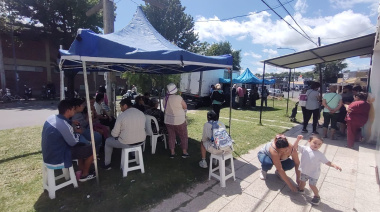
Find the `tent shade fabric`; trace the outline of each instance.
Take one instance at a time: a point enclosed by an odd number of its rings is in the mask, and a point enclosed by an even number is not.
[[[98,71],[132,71],[138,73],[163,74],[173,74],[187,72],[194,72],[225,68],[226,69],[232,69],[232,55],[212,56],[205,56],[196,54],[182,49],[168,41],[156,31],[146,18],[139,6],[132,20],[126,27],[119,31],[109,34],[97,34],[90,30],[86,29],[79,29],[76,37],[69,50],[60,50],[60,66],[63,71],[78,71],[82,70],[82,62],[85,61],[89,72]]]
[[[358,56],[372,54],[373,52],[375,36],[375,33],[340,42],[311,49],[291,54],[269,59],[260,62],[272,65],[273,66],[290,69],[302,67],[327,62]]]
[[[220,78],[219,79],[219,83],[230,83],[231,80],[230,79]]]
[[[240,76],[234,79],[233,78],[233,83],[251,84],[261,84],[262,82],[262,80],[257,78],[255,75],[253,75],[251,71],[247,68]]]

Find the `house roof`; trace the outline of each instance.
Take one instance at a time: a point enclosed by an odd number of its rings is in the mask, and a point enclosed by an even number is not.
[[[265,60],[260,62],[272,65],[273,66],[292,69],[327,62],[358,56],[372,54],[373,52],[375,37],[375,32],[364,36],[331,44],[295,53],[278,57]]]

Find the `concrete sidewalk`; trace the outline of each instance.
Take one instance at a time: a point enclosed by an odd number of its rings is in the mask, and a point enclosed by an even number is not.
[[[266,181],[259,179],[259,175],[261,166],[257,158],[257,153],[261,148],[261,146],[234,160],[236,177],[236,181],[229,179],[226,183],[226,188],[221,188],[219,182],[213,179],[197,185],[185,192],[181,192],[162,202],[149,211],[153,212],[172,211],[192,212],[197,211],[313,211],[357,211],[361,212],[380,211],[380,197],[379,186],[377,183],[375,169],[375,146],[366,144],[355,143],[355,149],[350,149],[343,146],[346,144],[346,138],[338,140],[325,139],[324,143],[320,150],[331,161],[342,167],[342,173],[325,165],[321,164],[321,174],[317,186],[320,192],[321,202],[319,206],[312,206],[310,202],[313,196],[311,189],[306,184],[305,194],[292,193],[285,183],[274,174],[274,168],[268,172]],[[289,130],[286,134],[290,142],[294,142],[297,135],[301,134],[301,126],[297,126]],[[295,174],[294,169],[286,173],[295,182]],[[303,140],[299,144],[306,145],[307,141]],[[305,139],[309,137],[310,134],[303,134]],[[208,172],[207,168],[204,172]]]

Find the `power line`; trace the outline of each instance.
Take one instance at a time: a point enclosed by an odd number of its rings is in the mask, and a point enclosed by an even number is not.
[[[271,7],[263,0],[260,0],[269,8],[281,19],[289,25],[287,26],[289,26],[302,36],[317,46],[318,46],[318,44],[314,42],[314,41],[307,37],[303,34],[301,33],[290,24],[285,20]]]
[[[279,3],[287,13],[292,19],[296,24],[308,38],[311,39],[310,37],[302,28],[293,17],[289,12],[280,1],[281,0],[277,0]]]
[[[198,21],[194,21],[197,22],[208,22],[219,21],[223,21],[230,20],[238,18],[251,16],[255,14],[256,14],[266,11],[270,11],[270,9],[263,9],[265,10],[260,10],[260,11],[249,14],[243,15],[234,16],[229,18],[220,19],[216,20],[212,20]],[[295,0],[289,0],[289,1],[282,3],[285,5],[290,3],[294,1]],[[281,7],[281,5],[277,5],[274,7],[272,7],[276,9],[280,7]]]

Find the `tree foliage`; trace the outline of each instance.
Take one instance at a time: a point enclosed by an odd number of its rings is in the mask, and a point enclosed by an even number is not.
[[[165,38],[179,47],[186,50],[190,49],[193,45],[198,39],[198,35],[194,33],[194,21],[192,16],[187,14],[184,12],[186,8],[182,6],[180,0],[156,0],[160,3],[165,6],[163,9],[161,9],[155,6],[148,4],[142,8],[147,18],[154,28]]]
[[[230,54],[233,56],[233,70],[240,70],[241,68],[240,64],[241,60],[241,55],[240,57],[241,50],[236,50],[238,51],[233,50],[231,44],[227,41],[223,42],[221,42],[213,44],[206,50],[206,54],[204,55],[210,56],[214,56]]]
[[[92,30],[97,33],[101,32],[98,28],[102,28],[102,15],[98,13],[88,17],[84,14],[98,2],[98,0],[18,0],[7,0],[4,5],[7,15],[13,19],[12,22],[37,31],[48,35],[52,38],[51,41],[57,44],[62,44],[66,49],[71,44],[79,28],[87,28]]]
[[[325,63],[320,64],[320,66],[322,73],[322,78],[325,83],[336,83],[338,78],[338,74],[342,72],[341,71],[347,67],[347,63],[344,63],[344,60],[338,60],[336,61]],[[319,71],[316,65],[313,70],[317,75],[317,80],[319,80]]]

